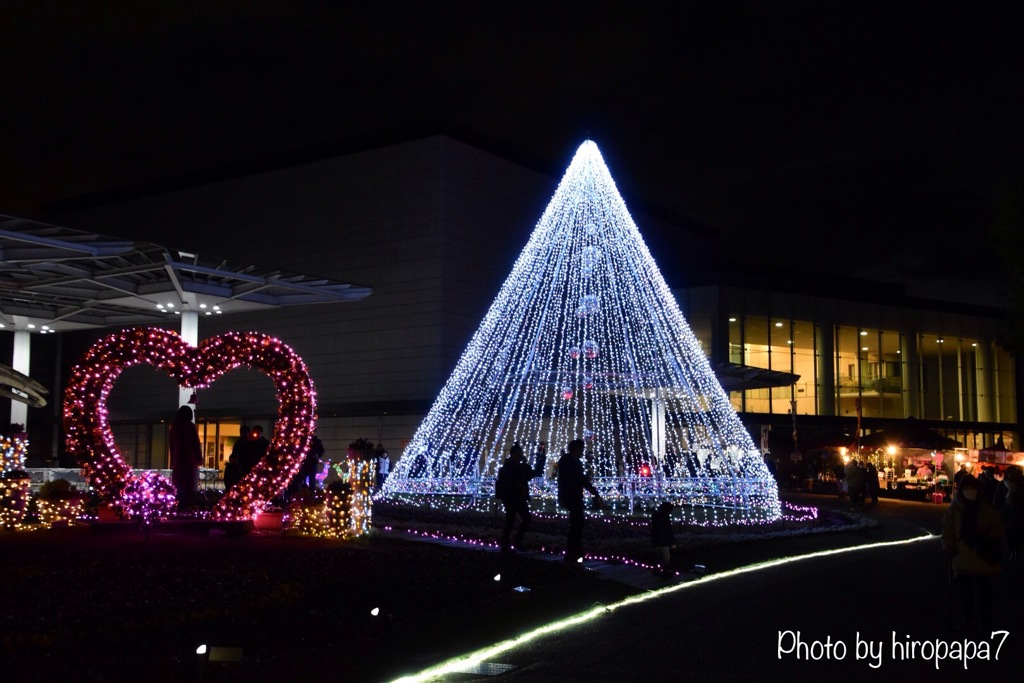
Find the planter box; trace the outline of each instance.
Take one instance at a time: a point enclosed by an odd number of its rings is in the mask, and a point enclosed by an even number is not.
[[[264,511],[257,515],[253,520],[254,526],[257,530],[268,531],[279,531],[283,529],[283,523],[284,511]]]
[[[105,523],[119,522],[123,520],[116,510],[108,504],[104,503],[99,505],[97,509],[97,522]]]

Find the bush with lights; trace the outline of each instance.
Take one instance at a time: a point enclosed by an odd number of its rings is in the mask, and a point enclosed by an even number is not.
[[[11,424],[0,437],[0,527],[10,530],[20,529],[28,509],[31,480],[24,467],[28,446],[28,440],[22,425]]]
[[[194,348],[173,331],[155,328],[131,328],[99,340],[86,352],[72,371],[64,397],[64,425],[68,453],[75,456],[96,492],[134,518],[153,519],[169,512],[167,496],[174,488],[164,477],[136,475],[120,455],[108,423],[107,398],[121,372],[127,368],[145,363],[165,372],[181,386],[202,389],[232,369],[243,367],[261,371],[272,379],[279,406],[271,444],[264,458],[217,502],[211,516],[221,520],[250,520],[284,489],[297,472],[311,439],[316,417],[316,391],[303,361],[292,349],[279,340],[259,332],[229,333],[207,339]]]
[[[86,499],[86,495],[65,479],[55,479],[42,484],[39,491],[33,498],[37,511],[40,525],[45,528],[61,527],[74,525],[82,514]]]
[[[372,487],[374,479],[373,463],[362,459],[349,460],[349,481],[336,481],[328,485],[321,494],[306,490],[293,498],[288,507],[288,531],[301,535],[322,538],[336,538],[349,539],[361,537],[369,533],[372,520]]]
[[[25,518],[28,508],[31,481],[27,471],[11,469],[3,472],[0,476],[0,527],[9,530],[16,530],[20,528]]]

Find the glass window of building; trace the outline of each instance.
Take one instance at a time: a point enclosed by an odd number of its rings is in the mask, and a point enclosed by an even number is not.
[[[903,417],[904,407],[903,395],[904,387],[900,336],[898,332],[872,329],[860,329],[858,333],[859,341],[860,389],[862,415],[866,417]]]
[[[770,347],[769,322],[767,318],[751,316],[744,318],[742,328],[744,356],[744,364],[754,367],[763,368],[770,368]],[[771,395],[770,390],[752,390],[745,392],[743,409],[747,412],[766,413],[771,412]]]
[[[866,330],[861,330],[855,327],[838,326],[835,333],[836,347],[835,385],[837,392],[837,414],[844,416],[855,416],[857,412],[857,405],[861,398],[860,390],[861,386],[861,332],[867,334]]]
[[[769,332],[770,345],[769,350],[769,369],[784,372],[792,372],[792,326],[789,320],[772,319],[770,323]],[[781,386],[770,389],[771,399],[771,413],[787,414],[792,410],[793,386]]]
[[[792,389],[797,408],[797,413],[803,415],[813,415],[817,413],[816,378],[816,364],[815,351],[816,345],[814,325],[809,322],[793,321],[791,331],[790,346],[792,353],[792,369],[789,371],[800,376]]]

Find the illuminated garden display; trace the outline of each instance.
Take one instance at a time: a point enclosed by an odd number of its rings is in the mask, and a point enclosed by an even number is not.
[[[722,389],[627,210],[596,145],[588,140],[581,146],[508,277],[447,382],[386,482],[381,497],[406,497],[410,494],[488,495],[493,491],[493,478],[512,444],[519,442],[532,457],[541,441],[550,445],[549,471],[570,439],[584,439],[594,482],[606,501],[670,499],[699,514],[693,518],[710,523],[746,523],[778,519],[781,513],[777,486]],[[534,479],[534,494],[554,494],[554,487]]]
[[[20,528],[25,517],[29,500],[31,481],[24,469],[28,445],[27,435],[20,431],[20,427],[16,433],[0,435],[0,529],[16,530]]]
[[[146,520],[166,514],[174,505],[173,484],[154,472],[135,475],[118,451],[107,420],[107,398],[120,374],[125,368],[146,363],[164,372],[183,386],[203,389],[225,373],[242,366],[263,372],[272,379],[279,406],[271,443],[266,455],[244,479],[229,489],[214,508],[213,517],[222,520],[250,519],[261,511],[273,497],[282,492],[297,471],[309,445],[316,420],[316,392],[303,360],[281,341],[260,333],[228,333],[202,341],[197,348],[187,344],[175,331],[134,328],[104,338],[93,344],[73,370],[64,397],[64,425],[68,453],[76,458],[95,490],[132,518]]]

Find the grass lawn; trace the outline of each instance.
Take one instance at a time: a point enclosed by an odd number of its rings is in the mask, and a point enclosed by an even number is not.
[[[352,542],[324,541],[260,533],[234,538],[218,535],[124,533],[104,536],[81,528],[0,535],[0,584],[5,592],[0,619],[5,680],[51,681],[72,675],[88,681],[182,681],[201,680],[289,681],[327,674],[330,681],[378,681],[404,674],[602,602],[618,600],[634,589],[555,562],[405,540],[385,532]],[[496,541],[502,516],[484,512],[445,513],[381,505],[375,511],[375,525]],[[811,523],[737,529],[679,529],[684,562],[699,556],[703,549],[748,547],[755,538],[805,544],[811,531],[841,530],[848,522],[838,518]],[[590,520],[587,527],[587,549],[649,561],[650,548],[644,524]],[[529,538],[531,545],[559,551],[564,538],[564,519],[537,519]],[[243,662],[209,665],[201,672],[197,646],[242,647]],[[511,590],[518,585],[531,589],[525,594]]]

